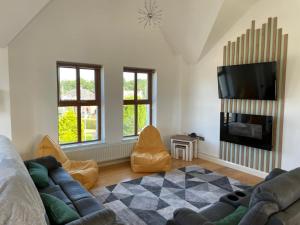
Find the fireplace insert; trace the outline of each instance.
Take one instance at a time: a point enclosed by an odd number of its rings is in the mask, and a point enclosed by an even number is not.
[[[223,141],[257,148],[272,151],[272,126],[273,120],[272,116],[253,115],[247,114],[232,113],[228,113],[220,112],[220,140]]]

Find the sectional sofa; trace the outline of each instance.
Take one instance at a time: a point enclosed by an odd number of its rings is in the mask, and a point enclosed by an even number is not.
[[[36,159],[31,161],[36,162],[48,168],[49,184],[46,188],[38,189],[35,186],[26,168],[30,161],[24,163],[12,144],[6,137],[0,135],[0,220],[0,224],[13,225],[19,224],[26,225],[53,225],[48,217],[42,201],[40,197],[40,193],[45,193],[58,198],[79,214],[80,218],[65,225],[117,225],[116,217],[113,211],[105,208],[83,187],[69,175],[53,157],[45,157]]]

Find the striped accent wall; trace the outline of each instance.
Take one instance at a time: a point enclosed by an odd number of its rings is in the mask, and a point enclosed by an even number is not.
[[[262,171],[267,172],[271,171],[274,167],[281,167],[282,151],[283,120],[284,112],[285,85],[286,75],[287,50],[288,40],[288,34],[282,34],[282,28],[277,28],[277,17],[273,18],[268,18],[268,22],[263,24],[261,28],[255,29],[255,21],[252,21],[251,28],[246,30],[246,33],[241,35],[233,42],[229,41],[223,50],[223,65],[245,64],[261,62],[277,61],[277,101],[255,100],[247,100],[225,99],[221,100],[221,112],[227,112],[262,115],[269,115],[273,116],[273,147],[272,151],[268,151],[246,146],[220,141],[220,158],[230,162]]]

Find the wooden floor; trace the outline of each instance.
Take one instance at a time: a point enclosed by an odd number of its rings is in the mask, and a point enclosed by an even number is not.
[[[190,165],[198,165],[204,168],[218,173],[240,181],[245,184],[254,185],[261,181],[262,179],[258,177],[229,168],[205,160],[199,159],[195,159],[191,162],[172,159],[172,169],[183,167]],[[150,174],[148,173],[136,173],[132,172],[129,162],[123,162],[123,163],[102,167],[99,168],[100,173],[98,181],[95,187],[96,188],[102,187],[115,184],[124,181],[135,179]]]

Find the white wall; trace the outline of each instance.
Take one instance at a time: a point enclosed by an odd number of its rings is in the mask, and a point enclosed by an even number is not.
[[[104,68],[105,90],[105,135],[107,143],[116,143],[122,141],[122,74],[123,66],[129,66],[156,69],[158,82],[157,124],[164,137],[178,132],[180,128],[180,91],[178,63],[181,59],[172,55],[171,51],[158,29],[144,29],[143,25],[139,24],[137,10],[143,6],[143,2],[136,0],[133,5],[131,0],[53,0],[39,16],[9,45],[9,57],[11,96],[12,122],[12,134],[13,140],[21,154],[26,158],[30,156],[41,137],[47,134],[57,139],[57,101],[56,60],[101,64]]]
[[[11,138],[11,123],[10,108],[10,104],[9,83],[9,79],[8,58],[8,49],[6,48],[0,48],[0,135],[4,135],[10,138]]]
[[[300,34],[299,26],[300,14],[300,0],[294,0],[284,1],[280,0],[262,0],[257,3],[242,17],[234,25],[199,63],[190,67],[190,74],[185,80],[183,95],[182,130],[188,132],[194,131],[205,137],[206,141],[201,144],[201,151],[211,156],[218,157],[219,153],[219,123],[220,101],[218,98],[216,71],[217,66],[222,65],[222,56],[223,46],[230,40],[235,40],[237,36],[245,32],[250,26],[252,19],[256,20],[257,26],[261,26],[261,24],[267,22],[267,17],[278,17],[278,25],[283,28],[283,32],[289,34],[286,87],[286,98],[284,124],[283,151],[282,167],[286,169],[291,169],[300,166],[300,152],[299,148],[300,126],[300,122],[299,118],[300,112],[300,106],[299,102],[300,96],[300,78],[299,74],[300,68],[300,50],[299,46]]]

